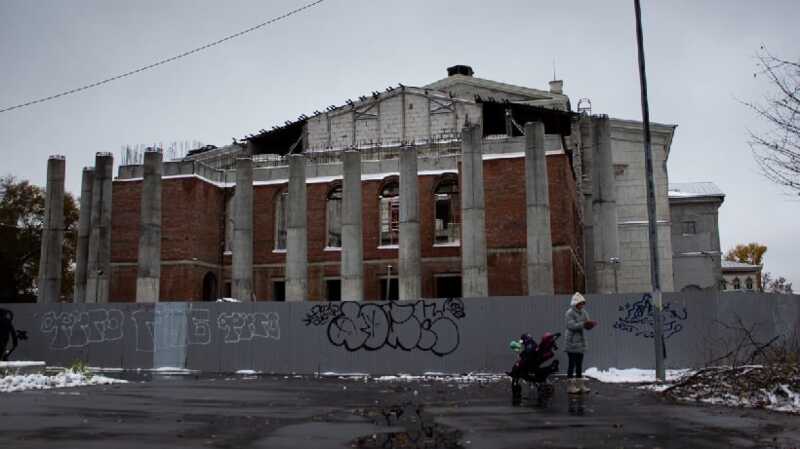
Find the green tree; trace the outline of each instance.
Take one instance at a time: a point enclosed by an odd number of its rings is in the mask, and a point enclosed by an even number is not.
[[[756,265],[763,265],[763,257],[767,250],[767,246],[754,242],[747,244],[739,244],[725,253],[725,260]]]
[[[0,301],[19,302],[35,300],[39,264],[42,230],[44,222],[44,210],[45,194],[44,189],[31,184],[26,180],[18,180],[10,175],[0,178],[0,257]],[[62,266],[62,287],[61,292],[64,297],[71,297],[74,283],[74,264],[76,252],[77,228],[79,212],[75,198],[66,191],[64,202],[64,215],[65,233]]]

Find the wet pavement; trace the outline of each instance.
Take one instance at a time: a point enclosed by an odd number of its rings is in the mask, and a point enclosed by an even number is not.
[[[521,403],[512,402],[509,381],[470,384],[428,380],[411,382],[293,376],[171,376],[127,374],[130,384],[0,394],[0,447],[7,448],[233,448],[497,448],[717,448],[721,447],[800,448],[800,417],[759,410],[673,404],[652,393],[625,386],[590,383],[593,392],[582,397],[568,397],[563,384],[557,382],[552,395],[529,394],[526,386]]]

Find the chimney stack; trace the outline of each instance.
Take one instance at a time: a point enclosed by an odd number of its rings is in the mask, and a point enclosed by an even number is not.
[[[563,80],[554,80],[549,82],[549,90],[551,93],[558,94],[563,94]]]
[[[474,72],[471,66],[464,65],[455,65],[447,68],[448,76],[458,75],[469,76],[473,76]]]

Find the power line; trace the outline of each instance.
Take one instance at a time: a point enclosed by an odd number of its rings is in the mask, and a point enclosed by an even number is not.
[[[169,63],[218,45],[289,17],[300,12],[318,5],[326,0],[317,0],[303,6],[244,30],[224,37],[220,39],[177,55],[156,62],[106,79],[53,95],[0,109],[0,113],[6,112],[17,109],[52,100],[96,87]]]

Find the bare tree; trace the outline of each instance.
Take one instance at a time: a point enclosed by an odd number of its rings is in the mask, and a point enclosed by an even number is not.
[[[800,61],[795,62],[774,56],[762,45],[758,57],[758,71],[754,76],[765,76],[773,89],[766,95],[763,102],[744,102],[768,124],[768,129],[760,133],[750,132],[750,143],[753,155],[764,176],[771,181],[785,188],[793,194],[800,195]]]

